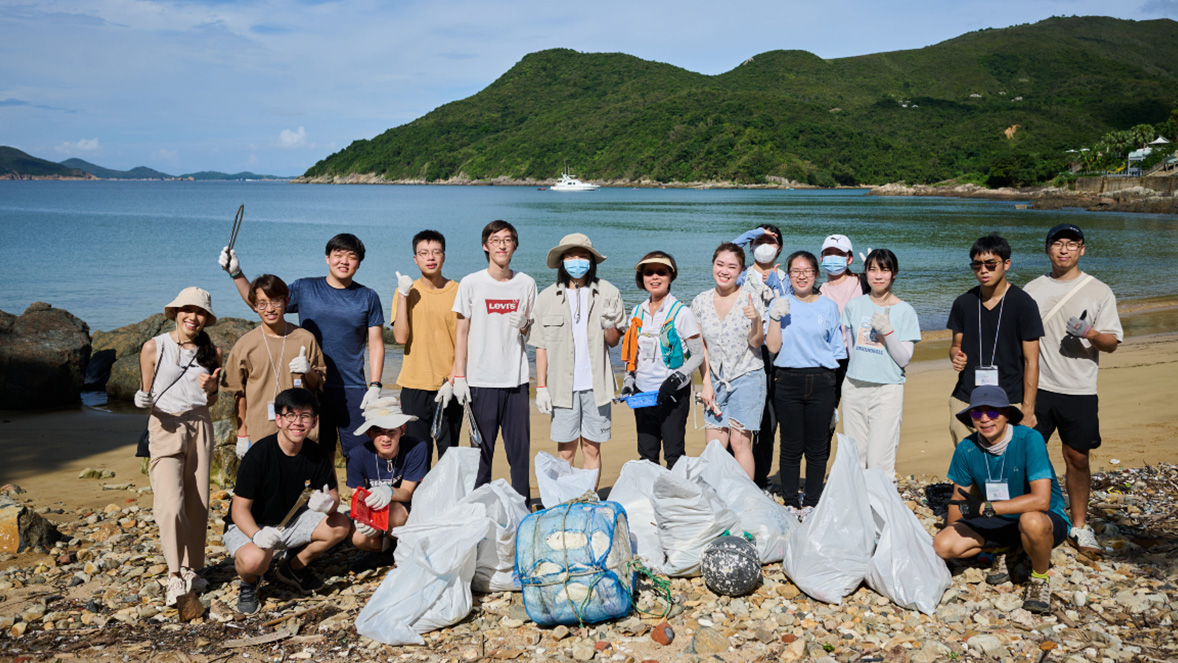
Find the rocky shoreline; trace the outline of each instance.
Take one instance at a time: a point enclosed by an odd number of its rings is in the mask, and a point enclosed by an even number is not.
[[[428,181],[420,179],[401,179],[391,180],[374,173],[294,178],[291,182],[301,184],[355,184],[378,185],[415,185],[548,187],[555,183],[555,179],[510,178],[505,176],[487,179],[472,179],[460,176],[446,180]],[[663,183],[647,179],[633,180],[618,179],[606,180],[586,180],[607,188],[653,188],[676,189],[763,189],[778,190],[801,189],[823,189],[821,187],[773,176],[769,176],[767,184],[745,184],[717,180]],[[855,186],[835,188],[860,189],[867,187]]]
[[[1006,188],[990,189],[973,184],[960,184],[908,185],[901,183],[893,183],[871,188],[866,195],[873,196],[926,196],[1027,202],[1030,209],[1050,210],[1064,208],[1081,208],[1090,211],[1105,211],[1168,214],[1178,214],[1178,197],[1162,195],[1151,189],[1136,187],[1099,195],[1093,193],[1053,187]]]

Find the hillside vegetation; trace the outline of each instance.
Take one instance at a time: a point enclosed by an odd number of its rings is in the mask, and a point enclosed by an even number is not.
[[[87,174],[79,169],[67,167],[53,162],[34,157],[18,149],[6,146],[0,146],[0,177],[12,176],[85,178]]]
[[[367,140],[359,140],[308,169],[305,178],[373,174],[392,180],[552,179],[569,163],[577,176],[600,180],[679,182],[722,180],[756,184],[775,177],[821,185],[903,181],[926,183],[969,174],[984,176],[995,163],[1033,162],[1048,179],[1067,163],[1063,151],[1091,143],[1110,131],[1163,120],[1178,106],[1178,23],[1168,20],[1138,22],[1098,17],[1052,18],[1035,24],[974,32],[922,49],[826,60],[803,51],[775,51],[758,55],[724,74],[709,76],[623,54],[587,54],[559,48],[530,54],[480,93],[443,106],[414,121]]]

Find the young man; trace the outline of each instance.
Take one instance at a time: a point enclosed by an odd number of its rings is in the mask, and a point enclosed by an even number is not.
[[[351,569],[356,572],[369,568],[391,564],[389,553],[396,540],[388,533],[394,528],[404,524],[409,514],[413,493],[428,471],[428,447],[424,441],[406,434],[406,425],[415,421],[417,417],[402,412],[400,402],[395,398],[386,398],[371,402],[364,412],[365,421],[354,433],[368,436],[369,442],[353,453],[356,461],[348,465],[347,484],[352,489],[363,487],[370,491],[364,503],[375,511],[388,509],[388,530],[383,531],[357,520],[351,542],[357,549],[377,554],[359,558]]]
[[[1054,227],[1047,233],[1046,252],[1051,264],[1051,274],[1038,277],[1026,286],[1026,292],[1034,298],[1043,316],[1044,334],[1041,345],[1041,365],[1035,409],[1038,432],[1048,441],[1057,429],[1061,437],[1072,525],[1068,539],[1078,550],[1090,557],[1099,556],[1100,548],[1093,530],[1087,523],[1087,509],[1090,490],[1089,451],[1100,446],[1097,388],[1099,352],[1114,352],[1124,337],[1114,294],[1108,286],[1080,270],[1079,259],[1085,254],[1084,233],[1075,225],[1065,223]]]
[[[783,236],[777,225],[765,223],[735,239],[733,243],[742,246],[751,242],[754,263],[737,280],[744,287],[748,287],[759,292],[766,311],[773,300],[788,294],[792,291],[787,275],[776,262],[782,250]],[[773,398],[769,397],[766,402],[759,429],[753,446],[754,464],[754,482],[763,489],[768,488],[768,479],[774,458],[774,443],[778,423],[773,405]],[[763,343],[761,350],[767,381],[767,394],[775,394],[775,382],[773,366],[773,355]],[[764,323],[766,330],[769,323],[767,312]]]
[[[275,572],[277,579],[304,594],[310,593],[323,585],[308,566],[318,556],[346,538],[351,528],[349,519],[336,511],[338,496],[336,477],[328,453],[317,444],[304,444],[308,433],[317,423],[319,404],[314,395],[305,389],[288,389],[274,398],[279,433],[256,441],[241,461],[227,524],[222,540],[241,580],[237,610],[250,615],[260,608],[260,578],[270,566],[276,551],[303,548],[296,554],[288,553]],[[305,504],[287,518],[307,487],[322,487],[310,494]]]
[[[1006,240],[994,233],[977,240],[970,249],[971,267],[979,285],[955,299],[946,325],[953,333],[949,354],[953,367],[960,374],[949,400],[951,438],[955,445],[971,433],[970,425],[955,415],[964,405],[974,387],[990,385],[1002,386],[1011,402],[1021,409],[1026,425],[1035,426],[1035,402],[1039,377],[1039,338],[1044,334],[1037,304],[1027,293],[1007,281],[1006,274],[1010,267],[1011,249]]]
[[[375,291],[354,281],[354,277],[365,256],[365,246],[355,235],[344,233],[332,237],[326,245],[325,256],[328,272],[326,277],[301,278],[291,283],[287,311],[299,314],[300,326],[311,332],[319,343],[325,357],[327,370],[323,393],[326,424],[320,430],[320,443],[327,445],[334,456],[335,440],[332,431],[337,435],[345,460],[353,449],[362,445],[367,439],[351,433],[362,418],[361,411],[365,403],[379,398],[384,360],[383,313],[379,297]],[[250,283],[242,273],[235,251],[225,247],[218,262],[231,276],[243,300],[249,303]],[[364,375],[364,347],[369,351],[370,382],[366,383]]]
[[[1043,615],[1051,612],[1051,591],[1048,580],[1051,550],[1063,542],[1069,527],[1059,485],[1042,437],[1033,429],[1018,425],[1023,413],[1011,405],[1004,390],[994,384],[974,388],[967,407],[956,414],[959,419],[971,421],[978,430],[960,443],[955,450],[947,475],[954,489],[947,516],[948,526],[934,538],[934,549],[944,559],[970,558],[986,550],[1020,548],[1031,558],[1032,576],[1025,592],[1023,609]],[[997,584],[1009,579],[1004,572],[1007,555],[1003,552],[995,556],[995,569],[986,581]]]
[[[405,412],[414,416],[408,424],[407,432],[412,437],[425,441],[427,469],[433,453],[434,439],[431,434],[431,428],[438,406],[443,408],[441,425],[436,442],[439,461],[450,446],[458,444],[463,411],[460,404],[452,402],[452,389],[449,380],[453,365],[458,316],[452,311],[459,284],[442,276],[446,245],[444,236],[435,230],[423,230],[414,236],[412,242],[414,261],[422,276],[415,281],[397,271],[398,286],[394,298],[391,315],[395,340],[404,347],[404,356],[397,384],[401,387],[400,402]]]
[[[488,268],[466,276],[461,280],[453,309],[458,315],[453,370],[453,395],[461,406],[469,402],[483,441],[476,487],[490,482],[496,437],[501,427],[513,488],[527,499],[530,495],[530,471],[529,368],[525,348],[529,319],[537,294],[536,283],[530,276],[510,269],[511,258],[518,246],[517,232],[510,223],[496,219],[482,230],[482,247],[488,259]]]

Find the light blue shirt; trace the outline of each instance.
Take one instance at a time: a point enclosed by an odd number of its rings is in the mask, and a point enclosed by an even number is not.
[[[885,308],[875,305],[868,296],[854,298],[847,303],[840,322],[847,329],[851,344],[847,376],[860,381],[876,384],[901,384],[905,382],[905,370],[894,361],[884,345],[883,339],[872,329],[871,320],[876,312],[884,312]],[[918,318],[914,308],[905,301],[889,308],[888,315],[896,336],[901,341],[917,342],[921,341]]]
[[[847,357],[837,303],[823,296],[810,303],[803,303],[790,293],[788,297],[790,304],[790,314],[781,319],[782,348],[774,361],[774,366],[786,368],[801,368],[824,367],[832,370],[837,368],[839,360]]]

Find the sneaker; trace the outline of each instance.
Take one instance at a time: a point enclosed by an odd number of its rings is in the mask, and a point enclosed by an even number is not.
[[[303,594],[310,594],[322,587],[324,583],[307,567],[297,570],[291,567],[290,562],[286,561],[275,569],[275,575],[278,580],[288,585]]]
[[[252,583],[246,583],[244,580],[239,583],[239,595],[237,603],[237,611],[246,614],[255,614],[260,608],[260,595],[261,578]]]
[[[1102,552],[1101,548],[1097,540],[1094,532],[1090,525],[1085,524],[1083,527],[1071,527],[1068,538],[1070,544],[1082,554],[1090,558],[1099,558]]]
[[[379,553],[371,552],[364,552],[356,556],[349,566],[349,570],[353,573],[357,575],[369,570],[385,567],[389,567],[394,565],[394,557],[391,550]]]
[[[166,581],[166,591],[165,606],[170,607],[175,605],[179,597],[187,593],[187,589],[184,580],[181,576],[169,575]]]
[[[1007,564],[1007,552],[994,554],[991,566],[985,578],[986,583],[992,585],[1000,585],[1011,580]]]
[[[208,590],[209,585],[208,581],[191,569],[186,567],[182,567],[181,572],[181,577],[185,585],[185,593],[190,592],[203,593]]]
[[[1029,612],[1039,614],[1046,614],[1051,612],[1051,590],[1048,580],[1031,577],[1026,586],[1022,607]]]
[[[804,522],[814,511],[814,507],[810,506],[804,506],[798,510],[796,514],[800,522]]]

